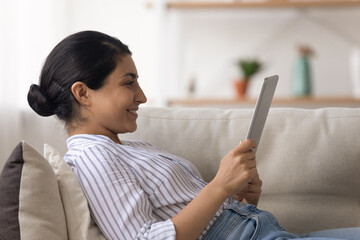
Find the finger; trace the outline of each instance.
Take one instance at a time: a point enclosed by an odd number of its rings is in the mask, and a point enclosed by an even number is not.
[[[250,161],[251,160],[255,160],[256,159],[256,155],[254,151],[252,150],[254,149],[250,149],[249,152],[245,153],[248,155]]]
[[[240,171],[248,174],[248,183],[250,183],[254,177],[256,173],[256,161],[254,160],[246,160],[243,159],[238,162],[238,166],[241,168],[237,169]]]
[[[242,192],[240,192],[238,193],[233,195],[232,198],[239,200],[239,199],[243,199],[244,198]]]
[[[255,161],[255,154],[251,151],[243,153],[238,153],[237,156],[234,157],[237,157],[240,163],[245,163],[249,161]]]
[[[244,195],[245,195],[253,193],[257,193],[261,192],[261,187],[257,185],[253,185],[249,184],[248,187],[241,192],[243,196]]]
[[[256,169],[253,177],[251,182],[254,183],[261,181],[258,173],[257,169]]]
[[[241,141],[239,145],[236,146],[234,150],[237,152],[243,153],[247,152],[252,151],[252,149],[256,147],[256,145],[255,141],[248,139],[247,140]]]
[[[256,142],[250,139],[248,139],[240,141],[239,145],[237,146],[241,148],[239,150],[241,151],[242,149],[245,153],[246,152],[256,147]]]
[[[248,201],[245,199],[244,199],[240,202],[247,204],[248,204]]]
[[[260,185],[261,187],[262,183],[262,180],[261,180],[257,170],[257,168],[255,174],[251,180],[250,184]]]
[[[250,157],[248,156],[243,156],[242,158],[241,156],[240,164],[244,164],[245,168],[250,169],[256,168],[257,163],[256,163],[255,159],[251,159],[251,155]],[[256,176],[256,172],[254,172],[253,174],[252,172],[252,177],[255,177]]]
[[[246,188],[251,181],[251,179],[254,175],[254,170],[257,168],[253,167],[247,167],[247,169],[244,173],[246,178],[247,183],[244,187],[243,189],[247,189]]]

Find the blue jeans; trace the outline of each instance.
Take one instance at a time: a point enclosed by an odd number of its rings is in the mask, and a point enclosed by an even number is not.
[[[290,233],[280,226],[276,219],[271,213],[257,209],[254,205],[247,205],[239,204],[236,200],[229,209],[225,210],[222,214],[205,235],[203,239],[210,240],[218,240],[222,239],[235,240],[273,240],[300,239],[316,240],[335,239],[343,239],[351,240],[360,239],[360,228],[351,228],[327,230],[304,234],[300,234]]]

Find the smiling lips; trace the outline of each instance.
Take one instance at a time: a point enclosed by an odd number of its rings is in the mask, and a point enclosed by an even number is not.
[[[138,116],[137,112],[137,109],[128,109],[127,111],[133,115],[137,117]]]

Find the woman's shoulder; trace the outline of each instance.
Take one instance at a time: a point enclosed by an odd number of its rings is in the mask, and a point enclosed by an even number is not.
[[[84,165],[85,164],[99,164],[103,159],[107,159],[108,163],[112,162],[123,163],[127,164],[132,159],[136,159],[142,156],[150,156],[156,153],[155,148],[151,144],[144,141],[138,140],[131,140],[121,141],[121,144],[116,143],[109,138],[105,136],[99,135],[74,135],[67,140],[68,150],[64,157],[66,161],[71,165],[77,165],[81,163],[79,162],[85,161]]]
[[[131,149],[131,151],[138,149],[147,149],[156,148],[147,142],[139,140],[122,140],[120,144],[116,143],[106,136],[100,135],[96,135],[80,134],[72,136],[67,140],[67,144],[69,151],[82,152],[86,152],[90,151],[92,152],[105,151],[110,153],[117,154],[122,151],[126,151]]]
[[[164,154],[168,152],[163,149],[159,148],[159,147],[152,144],[148,142],[140,140],[122,140],[123,146],[127,146],[135,150],[141,151],[145,151],[149,153],[153,153],[157,154],[162,153]]]
[[[153,145],[147,142],[140,140],[121,140],[123,146],[140,147],[154,147]]]
[[[80,134],[78,135],[74,135],[67,139],[68,153],[79,156],[80,155],[90,155],[88,154],[95,155],[100,154],[103,152],[107,152],[113,155],[116,155],[117,151],[117,144],[107,137],[102,135],[96,135]]]
[[[92,146],[103,145],[113,145],[114,142],[109,138],[103,135],[82,134],[81,134],[76,134],[78,135],[74,135],[68,138],[66,142],[69,149],[74,148],[87,148]]]

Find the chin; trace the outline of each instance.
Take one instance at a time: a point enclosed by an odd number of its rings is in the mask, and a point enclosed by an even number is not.
[[[136,131],[136,129],[132,129],[134,130],[130,130],[126,133],[131,133]]]
[[[129,127],[128,131],[126,132],[131,133],[137,130],[137,125],[136,124],[133,126]]]

